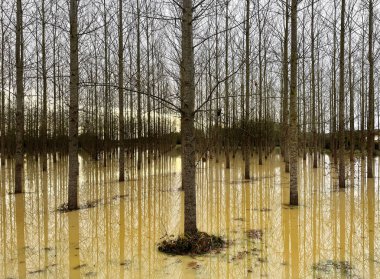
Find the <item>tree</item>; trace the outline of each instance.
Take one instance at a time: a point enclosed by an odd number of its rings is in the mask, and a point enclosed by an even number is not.
[[[124,75],[123,66],[123,22],[122,18],[123,18],[122,0],[119,0],[119,2],[118,33],[119,38],[118,45],[118,78],[119,110],[119,181],[124,181],[125,179],[124,170],[125,158],[124,135],[124,104],[123,79]]]
[[[245,125],[244,129],[245,133],[245,148],[244,152],[245,170],[244,175],[245,179],[250,179],[250,163],[249,146],[250,142],[249,131],[249,103],[250,97],[249,99],[250,87],[250,54],[249,56],[250,50],[250,44],[249,42],[250,38],[249,34],[250,30],[250,20],[249,22],[250,14],[250,0],[246,0],[246,15],[245,22],[246,20],[245,33],[245,110],[244,121]]]
[[[21,193],[23,190],[23,181],[24,147],[23,149],[24,143],[24,82],[23,78],[24,72],[23,52],[24,54],[23,39],[22,2],[21,0],[17,0],[17,6],[16,37],[16,104],[16,143],[15,166],[15,193]]]
[[[1,157],[0,162],[1,160],[1,165],[4,166],[5,164],[5,86],[4,69],[5,69],[4,65],[5,47],[5,43],[4,20],[3,1],[1,1],[1,59],[1,70],[0,68],[1,74],[1,127]]]
[[[298,206],[298,203],[298,136],[298,116],[297,107],[298,109],[297,100],[297,81],[298,83],[297,74],[297,21],[297,4],[298,0],[292,0],[291,3],[291,58],[290,65],[291,69],[290,86],[290,107],[289,152],[289,162],[290,184],[290,205]]]
[[[373,161],[374,139],[374,69],[373,46],[373,0],[369,0],[369,11],[368,48],[369,73],[369,79],[368,102],[368,122],[367,151],[367,155],[368,159],[367,164],[367,174],[368,178],[373,178]]]
[[[181,28],[182,32],[181,37],[181,51],[182,49],[180,68],[180,84],[181,106],[181,127],[182,149],[182,188],[184,192],[184,204],[185,208],[184,225],[184,231],[185,235],[197,234],[196,202],[195,167],[195,140],[194,117],[195,89],[194,75],[195,71],[194,62],[193,33],[193,7],[192,0],[183,0],[182,7]]]
[[[70,24],[70,94],[69,117],[69,167],[68,190],[68,210],[74,210],[78,208],[78,201],[77,197],[78,191],[78,177],[79,173],[78,154],[78,100],[79,96],[78,91],[79,77],[78,54],[78,0],[70,0],[70,8],[69,12]]]
[[[315,86],[316,88],[315,79],[315,41],[314,28],[315,30],[314,23],[314,0],[312,0],[311,9],[312,9],[311,14],[311,81],[312,101],[311,99],[312,107],[312,127],[313,149],[313,168],[317,168],[317,145],[316,124],[316,91]]]
[[[339,92],[339,187],[344,189],[345,185],[345,157],[344,159],[345,151],[345,127],[344,110],[345,106],[344,89],[344,63],[345,65],[344,59],[345,25],[345,0],[342,0],[341,15],[341,19],[340,42],[340,59],[339,63],[340,67]]]
[[[285,171],[289,173],[289,152],[288,139],[289,121],[288,88],[288,48],[289,26],[288,28],[289,22],[289,0],[286,0],[285,6],[285,27],[284,31],[283,54],[283,74],[282,79],[283,92],[282,115],[282,134],[283,132],[282,140],[283,140],[282,144],[283,150],[282,150],[284,158],[285,164]]]
[[[227,78],[225,80],[225,121],[224,125],[226,133],[225,136],[225,153],[226,169],[230,169],[230,136],[229,131],[230,127],[229,122],[229,81],[228,77],[229,73],[229,37],[228,39],[229,33],[229,12],[228,14],[229,6],[229,0],[226,0],[225,5],[225,11],[226,9],[225,16],[225,74]]]
[[[42,146],[42,167],[43,171],[47,171],[47,77],[46,54],[46,33],[45,28],[46,30],[45,11],[45,2],[46,1],[42,0],[41,15],[42,19],[42,67],[43,89],[43,100],[42,117],[41,126]]]

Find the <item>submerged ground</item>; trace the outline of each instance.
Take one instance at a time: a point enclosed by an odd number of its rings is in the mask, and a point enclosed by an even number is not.
[[[119,184],[117,158],[111,160],[107,168],[83,155],[80,159],[80,203],[88,208],[68,213],[62,213],[55,210],[67,200],[67,158],[62,158],[56,165],[49,161],[49,171],[44,175],[33,157],[27,157],[25,172],[25,194],[9,194],[13,180],[13,162],[9,160],[6,167],[1,169],[0,202],[0,278],[77,278],[81,277],[108,278],[274,278],[376,278],[380,271],[379,159],[375,159],[375,179],[367,179],[364,173],[365,167],[359,157],[354,163],[347,162],[347,189],[343,192],[338,190],[336,170],[328,155],[322,156],[320,168],[313,169],[309,159],[305,161],[300,160],[299,191],[301,205],[297,208],[288,208],[288,175],[284,171],[284,165],[280,156],[274,151],[261,167],[257,163],[257,158],[253,158],[251,170],[253,178],[249,181],[242,181],[244,166],[240,153],[231,162],[231,170],[225,170],[223,163],[217,163],[213,160],[198,163],[197,187],[198,201],[198,225],[200,230],[222,236],[230,241],[229,247],[217,253],[203,256],[168,256],[157,251],[156,245],[164,236],[177,235],[181,232],[183,198],[179,190],[180,182],[181,159],[178,153],[174,152],[154,160],[149,166],[146,161],[141,171],[137,172],[132,168],[127,170],[127,181]]]

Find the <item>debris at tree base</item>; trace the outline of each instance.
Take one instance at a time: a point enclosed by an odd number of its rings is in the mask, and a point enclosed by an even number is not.
[[[80,210],[92,208],[96,207],[100,202],[100,200],[96,200],[92,201],[86,201],[86,203],[82,205],[75,209],[70,209],[68,208],[68,204],[66,203],[61,204],[57,209],[57,211],[63,213]]]
[[[220,237],[212,235],[202,232],[198,232],[190,235],[180,236],[175,239],[166,239],[158,244],[158,250],[161,252],[173,255],[201,254],[205,254],[211,252],[217,252],[226,246],[226,242]]]
[[[320,262],[318,263],[313,265],[313,269],[318,272],[329,273],[336,271],[339,271],[346,275],[353,275],[353,269],[354,269],[348,261],[342,261],[326,260],[328,261]]]
[[[254,229],[250,230],[247,230],[246,233],[247,237],[253,239],[258,240],[262,240],[263,235],[263,231],[260,229]]]

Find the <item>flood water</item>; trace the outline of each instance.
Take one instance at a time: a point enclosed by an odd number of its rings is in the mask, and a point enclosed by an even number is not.
[[[231,170],[225,170],[223,162],[217,163],[213,160],[197,163],[198,228],[202,231],[219,235],[230,241],[229,247],[220,252],[202,256],[170,256],[158,252],[156,245],[163,236],[177,235],[182,232],[182,220],[183,198],[179,189],[180,183],[181,160],[178,153],[173,152],[154,160],[149,164],[145,161],[142,169],[138,172],[132,167],[127,169],[127,181],[119,184],[117,158],[111,160],[106,168],[82,154],[80,158],[80,179],[79,201],[81,205],[88,204],[90,208],[68,213],[57,212],[57,208],[67,200],[67,157],[54,164],[50,160],[47,174],[43,173],[33,157],[27,157],[25,167],[25,194],[10,194],[13,183],[13,162],[9,160],[5,168],[1,169],[0,202],[0,278],[172,278],[370,278],[376,278],[380,273],[379,159],[375,159],[375,179],[366,179],[365,166],[358,157],[354,164],[347,161],[347,187],[344,192],[338,190],[336,169],[328,155],[322,155],[319,169],[313,169],[310,158],[305,161],[300,160],[299,189],[300,207],[292,208],[287,207],[289,192],[289,176],[284,171],[284,165],[280,156],[275,151],[260,167],[255,156],[251,162],[252,180],[243,181],[244,164],[239,153],[231,162]]]

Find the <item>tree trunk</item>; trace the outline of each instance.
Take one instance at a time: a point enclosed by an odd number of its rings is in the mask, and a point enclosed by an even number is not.
[[[17,0],[17,12],[16,35],[16,143],[15,166],[15,193],[21,193],[23,190],[23,178],[24,150],[23,145],[24,147],[24,85],[23,76],[24,72],[23,55],[23,41],[22,2],[21,0]]]
[[[373,178],[373,161],[374,139],[374,69],[373,46],[373,0],[369,0],[369,34],[368,45],[369,75],[369,79],[368,102],[368,125],[367,130],[368,128],[367,145],[367,178]]]
[[[229,71],[229,60],[228,62],[229,56],[228,58],[229,52],[229,40],[228,36],[229,34],[228,30],[229,26],[229,15],[228,11],[229,7],[229,0],[226,0],[226,4],[225,29],[225,77],[226,75],[225,84],[225,119],[224,128],[226,132],[225,135],[225,161],[226,161],[225,165],[226,169],[230,168],[230,136],[229,129],[230,129],[229,122],[230,124],[229,117],[229,77],[228,79]]]
[[[344,110],[345,106],[344,91],[344,45],[345,37],[344,39],[345,31],[345,24],[344,20],[345,14],[345,0],[342,0],[341,16],[340,45],[340,69],[339,92],[339,187],[344,189],[345,185],[345,162],[344,158],[345,152],[345,131]]]
[[[124,109],[123,80],[124,75],[123,66],[123,29],[122,0],[119,0],[119,20],[118,25],[119,23],[118,29],[119,33],[118,50],[118,78],[119,110],[119,181],[124,181],[125,179],[124,171],[125,159],[124,136]]]
[[[137,131],[138,132],[137,139],[138,150],[137,159],[137,168],[141,170],[142,158],[142,142],[141,144],[142,138],[142,117],[141,96],[141,47],[140,20],[140,7],[139,0],[137,0],[137,98],[138,96],[137,105],[137,120],[138,124]]]
[[[4,69],[4,57],[5,53],[4,22],[4,18],[3,5],[3,1],[1,1],[1,35],[2,33],[1,40],[1,165],[4,166],[5,164],[5,88]]]
[[[194,118],[195,87],[194,76],[195,69],[194,68],[193,30],[193,9],[192,0],[183,0],[182,29],[181,43],[182,55],[180,70],[181,110],[182,110],[181,121],[182,153],[182,188],[184,192],[185,215],[184,216],[184,231],[185,235],[188,235],[197,233],[196,198],[195,171],[195,141]]]
[[[245,127],[244,132],[245,130],[245,149],[244,153],[245,159],[244,157],[245,165],[245,179],[250,179],[250,163],[249,146],[250,142],[249,127],[249,106],[250,72],[250,65],[249,60],[250,46],[249,42],[250,38],[249,33],[249,18],[250,14],[249,10],[250,4],[250,0],[246,0],[246,23],[245,38],[246,42],[245,51],[245,65],[246,69],[245,84],[245,114],[244,119]]]
[[[286,0],[285,17],[285,22],[283,54],[283,100],[282,109],[283,117],[282,122],[283,120],[282,131],[283,135],[282,136],[282,141],[283,153],[285,165],[285,172],[289,172],[289,151],[288,140],[289,124],[288,126],[289,118],[288,92],[288,45],[289,29],[288,25],[289,19],[289,0]]]
[[[292,0],[291,5],[291,70],[291,74],[290,107],[290,113],[289,146],[289,161],[290,183],[290,205],[298,206],[298,183],[297,179],[298,171],[298,130],[297,123],[298,125],[297,98],[297,32],[297,0]]]
[[[316,87],[315,80],[315,46],[314,25],[314,1],[312,1],[311,8],[312,6],[311,23],[311,85],[312,97],[311,101],[312,109],[312,134],[313,144],[312,142],[313,148],[313,168],[317,168],[317,145],[316,124],[316,100],[315,85]]]
[[[41,127],[42,147],[42,169],[43,171],[47,171],[47,80],[46,57],[46,46],[45,29],[46,25],[45,20],[45,2],[46,1],[42,0],[42,8],[41,6],[42,12],[41,11],[42,17],[42,64],[43,86],[43,101],[42,116]]]
[[[74,210],[78,208],[77,194],[78,190],[78,177],[79,173],[78,154],[78,86],[79,80],[78,57],[78,32],[77,30],[78,26],[77,22],[78,4],[78,0],[70,0],[70,10],[69,14],[70,20],[70,94],[69,117],[69,157],[68,200],[68,210]]]

